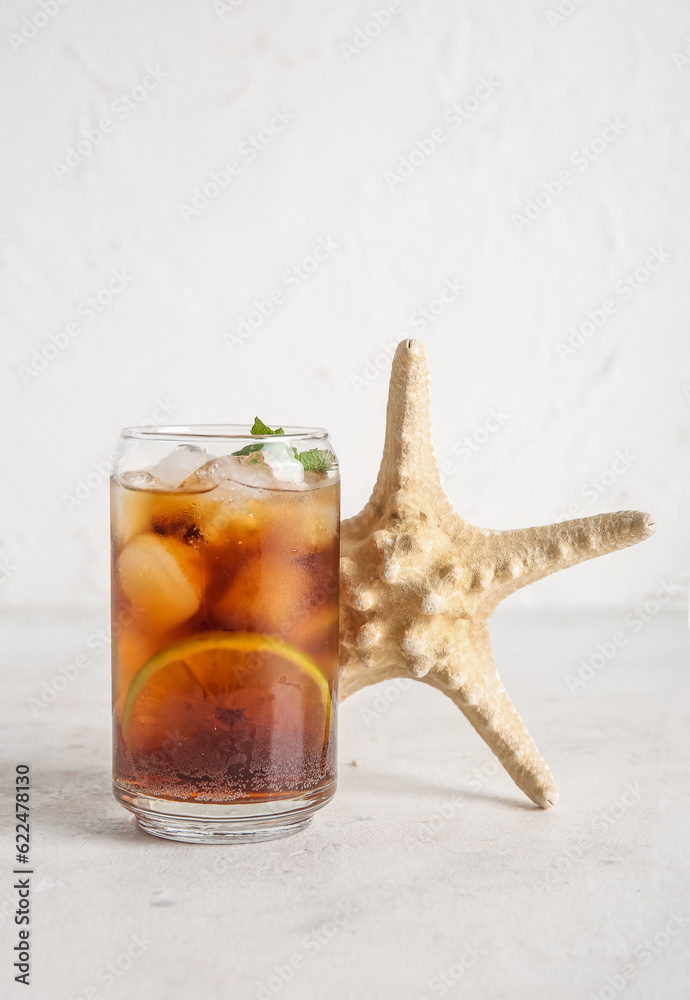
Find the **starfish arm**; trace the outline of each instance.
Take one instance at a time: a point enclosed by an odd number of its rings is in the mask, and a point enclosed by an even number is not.
[[[655,523],[651,515],[638,511],[619,511],[538,527],[500,532],[492,538],[487,547],[487,552],[492,558],[496,574],[491,591],[490,603],[494,605],[515,591],[557,571],[590,559],[631,546],[649,537],[655,531]]]
[[[387,409],[384,453],[376,486],[391,492],[403,486],[426,483],[430,475],[435,479],[439,479],[438,469],[433,453],[430,394],[430,375],[426,352],[418,341],[411,339],[399,342],[392,364],[391,377]]]
[[[550,771],[528,731],[510,700],[498,674],[490,644],[487,623],[478,623],[473,630],[474,634],[469,655],[457,666],[457,675],[452,665],[445,677],[433,670],[424,680],[445,693],[458,707],[492,751],[518,787],[538,806],[548,809],[558,801],[558,790]],[[454,676],[463,678],[459,686]]]
[[[385,509],[400,512],[401,507],[410,505],[411,497],[432,496],[436,516],[449,535],[463,529],[464,522],[455,512],[443,488],[433,446],[430,397],[430,377],[428,360],[424,346],[417,340],[407,339],[399,342],[392,364],[387,407],[385,441],[378,475],[370,499],[359,514],[343,522],[343,532],[350,537],[357,538],[367,531],[372,521],[380,519]],[[412,508],[418,501],[413,498]]]
[[[433,451],[431,423],[430,388],[430,375],[426,351],[419,341],[408,339],[400,342],[393,358],[387,407],[385,440],[381,464],[371,501],[380,498],[386,499],[400,488],[420,488],[432,482],[440,486],[440,475]]]
[[[512,704],[499,679],[495,685],[487,684],[486,690],[474,693],[471,704],[457,692],[447,692],[492,751],[515,783],[534,803],[542,808],[549,808],[557,803],[559,796],[557,786],[545,761]]]

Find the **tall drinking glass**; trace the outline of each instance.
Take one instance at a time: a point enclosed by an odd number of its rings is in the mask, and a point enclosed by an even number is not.
[[[122,432],[111,484],[112,544],[113,748],[114,794],[148,833],[170,839],[197,842],[268,840],[298,831],[333,796],[336,784],[336,729],[338,650],[339,483],[337,462],[325,430],[292,427],[277,435],[251,435],[248,426],[132,427]]]

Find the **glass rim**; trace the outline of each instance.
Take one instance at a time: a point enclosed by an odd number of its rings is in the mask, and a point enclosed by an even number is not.
[[[305,427],[292,425],[284,428],[284,434],[261,435],[251,434],[251,425],[233,424],[201,424],[197,425],[142,425],[123,428],[119,434],[122,439],[174,441],[210,441],[214,440],[243,441],[278,441],[290,439],[295,440],[322,440],[328,438],[328,430],[320,427]]]

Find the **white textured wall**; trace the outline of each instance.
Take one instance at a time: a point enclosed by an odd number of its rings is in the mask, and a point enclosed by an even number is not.
[[[266,420],[327,425],[342,459],[345,515],[365,501],[376,471],[383,434],[388,346],[408,334],[424,340],[432,360],[437,455],[449,463],[448,492],[464,516],[491,527],[521,526],[556,519],[578,501],[583,514],[637,506],[658,516],[658,536],[640,547],[573,570],[514,597],[515,604],[618,604],[631,607],[688,568],[688,430],[690,423],[688,236],[690,221],[690,10],[682,0],[541,0],[403,0],[389,23],[361,52],[351,48],[377,5],[346,0],[145,0],[43,0],[4,0],[0,14],[2,121],[0,264],[2,336],[1,599],[11,605],[103,605],[107,591],[107,489],[103,483],[69,511],[64,500],[97,464],[104,469],[119,427],[149,418],[176,422],[247,421],[259,412]],[[247,340],[232,342],[239,320],[277,289],[284,299]],[[608,300],[606,320],[576,351],[561,358],[557,346]],[[307,280],[283,279],[321,240],[336,245]],[[192,214],[193,192],[232,160],[225,189]],[[561,194],[524,224],[525,203],[564,172]],[[107,119],[99,145],[67,171],[68,149]],[[109,304],[93,315],[83,303],[110,282],[114,271],[126,274]],[[401,182],[390,176],[420,141],[432,153]],[[624,282],[651,253],[661,251],[658,269],[634,290]],[[449,303],[425,330],[419,310],[444,290]],[[270,142],[252,157],[246,141],[271,125]],[[492,409],[507,415],[491,435],[482,432]],[[130,110],[120,97],[143,84],[141,103]],[[468,458],[461,439],[486,440]],[[65,348],[44,351],[52,334]],[[628,457],[608,476],[619,451]]]

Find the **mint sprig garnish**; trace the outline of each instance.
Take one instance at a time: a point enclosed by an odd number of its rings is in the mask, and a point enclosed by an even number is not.
[[[283,427],[273,430],[256,416],[250,432],[253,435],[260,435],[264,436],[271,435],[284,435]],[[235,456],[246,456],[254,452],[260,451],[263,447],[263,444],[248,445],[238,451],[231,453]]]
[[[283,435],[285,430],[281,427],[275,430],[273,430],[258,417],[255,417],[254,423],[250,432],[253,435]]]
[[[298,453],[295,448],[295,453],[296,457],[304,467],[305,471],[311,471],[323,473],[330,471],[335,462],[335,455],[329,450],[312,449],[304,452]]]
[[[335,463],[335,456],[330,450],[312,449],[300,453],[293,446],[292,450],[296,458],[303,466],[306,471],[311,471],[325,474],[331,470]],[[284,435],[284,429],[280,427],[274,431],[258,417],[256,416],[250,432],[253,435],[269,436]],[[248,445],[232,454],[236,456],[246,456],[263,449],[263,443]]]
[[[256,444],[252,445],[248,445],[241,449],[232,453],[233,456],[246,456],[254,452],[260,451],[263,447],[263,444]]]

